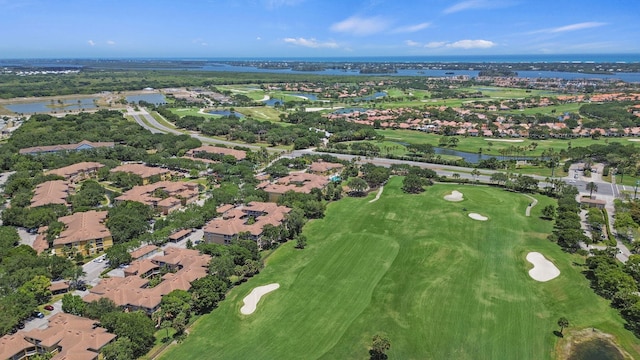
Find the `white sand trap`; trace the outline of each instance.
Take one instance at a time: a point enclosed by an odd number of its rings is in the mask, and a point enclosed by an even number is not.
[[[444,199],[448,201],[458,202],[463,200],[463,194],[460,192],[456,190],[454,190],[451,194],[447,195],[444,196]]]
[[[515,143],[524,142],[524,140],[522,139],[501,139],[487,138],[483,138],[487,141],[506,142],[510,142]]]
[[[529,271],[529,275],[536,281],[545,282],[553,279],[560,275],[559,269],[550,261],[545,258],[541,253],[535,252],[531,252],[526,255],[526,260],[533,264],[534,267]]]
[[[475,220],[482,221],[487,221],[488,219],[488,218],[482,215],[475,213],[469,213],[468,216],[473,219]]]
[[[266,285],[257,287],[252,290],[250,294],[246,296],[243,300],[244,305],[240,310],[241,314],[247,315],[252,314],[256,309],[258,303],[262,296],[267,294],[279,288],[281,286],[277,283],[274,283]]]

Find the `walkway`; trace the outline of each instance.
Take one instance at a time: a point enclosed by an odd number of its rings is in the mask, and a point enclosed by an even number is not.
[[[369,203],[372,203],[378,200],[380,197],[383,191],[384,187],[385,186],[381,186],[378,191],[374,199],[370,200]]]
[[[532,208],[537,205],[538,201],[538,200],[531,196],[527,194],[522,194],[525,196],[531,199],[532,201],[528,206],[525,211],[525,216],[530,217],[530,213]]]

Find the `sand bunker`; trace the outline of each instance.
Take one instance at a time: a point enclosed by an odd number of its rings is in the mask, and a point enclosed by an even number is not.
[[[244,306],[240,310],[241,314],[247,315],[252,314],[256,309],[258,303],[262,296],[279,288],[281,286],[277,283],[273,283],[266,285],[257,287],[252,290],[250,294],[246,296],[243,300]]]
[[[550,261],[545,258],[541,253],[535,252],[531,252],[526,255],[526,260],[533,264],[534,267],[529,271],[529,275],[536,281],[545,282],[553,279],[560,275],[559,269]]]
[[[461,192],[454,190],[451,194],[447,195],[444,196],[444,199],[448,201],[452,201],[456,202],[464,200],[463,199],[463,195]]]
[[[487,138],[483,138],[487,141],[506,142],[510,142],[515,143],[524,142],[524,140],[520,139],[501,139]]]
[[[475,213],[469,213],[468,216],[473,219],[476,220],[483,221],[487,221],[488,219],[488,218],[482,215]]]

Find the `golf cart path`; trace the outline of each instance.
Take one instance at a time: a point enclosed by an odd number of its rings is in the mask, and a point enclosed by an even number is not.
[[[369,203],[372,203],[378,200],[380,197],[383,191],[384,187],[385,186],[381,186],[378,191],[374,199],[370,200]]]
[[[522,194],[525,196],[531,199],[532,201],[526,209],[525,214],[528,217],[530,217],[530,213],[532,208],[537,205],[538,201],[538,200],[531,196],[526,194]]]

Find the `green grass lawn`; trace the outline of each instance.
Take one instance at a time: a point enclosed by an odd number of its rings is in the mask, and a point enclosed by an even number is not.
[[[530,199],[522,195],[482,186],[434,185],[421,195],[407,195],[400,192],[401,178],[392,178],[378,202],[368,203],[374,193],[365,198],[346,198],[330,205],[324,219],[310,222],[304,229],[309,244],[305,250],[295,250],[291,241],[270,254],[263,272],[232,290],[218,308],[195,323],[184,343],[170,348],[163,358],[270,359],[367,359],[372,336],[378,333],[388,336],[391,342],[389,359],[553,359],[558,317],[565,316],[572,326],[564,332],[593,327],[612,334],[637,359],[640,354],[634,347],[640,343],[631,333],[623,329],[622,320],[607,302],[594,294],[581,272],[583,259],[563,253],[557,245],[545,239],[553,225],[539,218],[541,209],[553,201],[540,195],[531,217],[523,216]],[[529,251],[541,252],[561,269],[560,277],[545,283],[533,281],[526,272],[533,266],[524,259]],[[282,286],[261,300],[255,313],[247,316],[239,314],[243,298],[255,287],[275,282]],[[461,190],[466,200],[458,203],[447,202],[442,197],[453,190]],[[471,220],[468,212],[477,212],[490,218],[485,222]]]
[[[523,147],[528,148],[534,142],[538,145],[532,150],[528,150],[518,155],[523,156],[540,156],[543,151],[551,148],[557,151],[570,147],[586,147],[593,144],[606,144],[609,142],[618,142],[624,145],[635,144],[624,138],[616,139],[607,139],[603,138],[596,140],[589,138],[580,138],[567,140],[559,139],[537,140],[531,140],[527,138],[517,139],[505,139],[508,140],[523,140],[516,142],[500,141],[500,139],[477,137],[468,137],[458,136],[459,142],[455,149],[461,151],[475,153],[482,149],[483,154],[494,155],[499,158],[501,149],[506,149],[510,147]],[[399,142],[418,144],[427,143],[437,147],[442,135],[424,133],[424,132],[412,130],[402,130],[380,129],[375,131],[385,136],[385,140]]]

